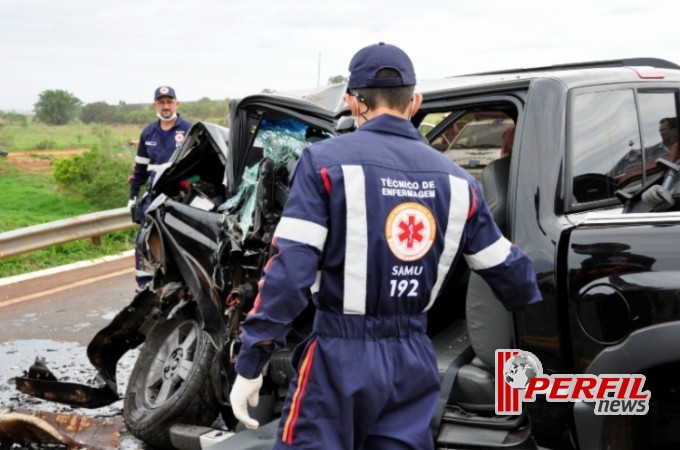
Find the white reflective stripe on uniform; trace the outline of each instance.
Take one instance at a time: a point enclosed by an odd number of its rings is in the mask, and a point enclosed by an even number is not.
[[[432,306],[441,289],[455,257],[459,250],[461,238],[467,219],[470,208],[470,199],[468,183],[466,180],[457,178],[449,175],[450,187],[450,196],[449,213],[445,236],[444,248],[439,260],[436,281],[431,292],[431,297],[429,302],[423,311],[428,311]]]
[[[146,158],[138,156],[136,156],[135,159],[135,163],[139,164],[148,165],[150,161],[150,158]]]
[[[342,165],[342,169],[344,181],[347,215],[346,246],[345,253],[343,313],[348,314],[364,315],[366,310],[366,295],[368,248],[365,178],[362,166]]]
[[[311,246],[322,252],[328,232],[327,228],[316,223],[302,219],[287,217],[282,217],[275,230],[274,236],[297,242]]]
[[[169,166],[170,163],[165,163],[163,164],[149,164],[147,168],[148,171],[158,172],[159,171],[165,167]]]
[[[463,255],[470,269],[475,270],[481,270],[493,267],[504,262],[507,258],[511,251],[512,243],[502,236],[498,240],[478,253],[471,255]]]
[[[317,271],[316,278],[314,283],[310,288],[311,293],[313,294],[317,293],[320,289],[321,277],[321,271]]]

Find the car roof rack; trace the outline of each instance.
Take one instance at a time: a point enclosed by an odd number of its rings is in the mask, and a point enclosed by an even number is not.
[[[495,75],[503,74],[548,71],[552,71],[589,68],[620,67],[631,66],[651,66],[656,68],[673,69],[680,69],[680,66],[670,61],[658,58],[642,57],[638,58],[630,58],[615,60],[594,61],[588,62],[571,63],[547,66],[531,68],[524,68],[496,71],[468,74],[462,76]]]

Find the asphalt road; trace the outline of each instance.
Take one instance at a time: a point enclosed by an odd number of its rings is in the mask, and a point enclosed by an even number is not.
[[[63,405],[39,400],[19,393],[14,387],[13,377],[21,375],[33,362],[36,356],[44,357],[48,366],[59,380],[89,384],[96,371],[87,360],[86,346],[95,334],[108,323],[134,296],[134,262],[131,254],[121,258],[96,264],[81,264],[72,269],[36,277],[31,276],[0,279],[0,414],[20,409],[31,411],[36,410],[104,418],[109,417],[122,417],[122,400],[106,407],[89,410],[73,409]],[[119,394],[124,391],[138,351],[130,351],[119,361],[117,373]],[[148,448],[142,443],[129,434],[123,427],[120,431],[120,448],[128,450]]]
[[[80,342],[84,346],[95,333],[109,322],[114,315],[133,298],[135,285],[133,271],[134,261],[131,255],[101,263],[75,267],[71,270],[61,271],[48,275],[31,277],[6,285],[9,279],[0,279],[0,343],[18,339],[38,338]]]

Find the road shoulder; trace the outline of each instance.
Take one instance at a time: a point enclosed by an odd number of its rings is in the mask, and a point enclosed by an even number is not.
[[[130,271],[130,291],[134,291],[135,286],[134,273],[134,251],[130,250],[120,254],[66,265],[25,274],[8,277],[0,278],[0,305],[21,298],[27,298],[33,295],[60,287],[86,283],[90,280],[98,280],[109,275],[117,275],[126,271]]]

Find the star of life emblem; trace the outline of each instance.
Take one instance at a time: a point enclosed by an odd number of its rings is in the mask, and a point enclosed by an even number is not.
[[[415,202],[407,202],[396,206],[388,215],[385,226],[385,233],[389,248],[396,257],[403,261],[413,261],[422,258],[430,249],[434,241],[436,232],[436,223],[433,215],[427,207]]]

